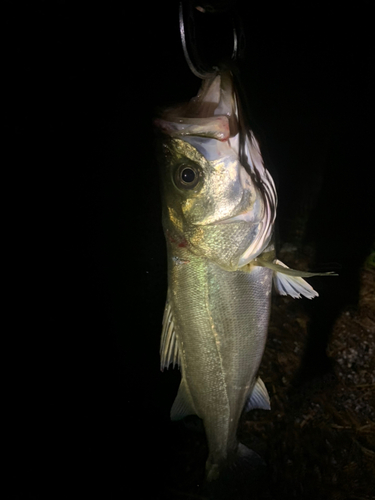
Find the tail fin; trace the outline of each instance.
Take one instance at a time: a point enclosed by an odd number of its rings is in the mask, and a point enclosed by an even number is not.
[[[211,464],[207,466],[207,480],[209,483],[209,489],[213,499],[220,500],[236,499],[237,500],[247,499],[252,495],[256,494],[263,487],[266,476],[267,470],[265,462],[256,452],[239,443],[237,453],[231,456],[222,464]]]

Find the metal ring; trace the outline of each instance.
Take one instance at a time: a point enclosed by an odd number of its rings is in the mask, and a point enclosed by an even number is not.
[[[195,62],[193,62],[192,58],[189,53],[185,23],[184,15],[183,2],[180,2],[179,11],[179,24],[181,41],[185,59],[190,69],[195,76],[202,79],[206,79],[210,77],[219,70],[217,67],[212,67],[212,71],[207,71],[203,69],[203,66],[198,54],[194,47],[194,39],[190,45],[193,47],[193,50]],[[237,31],[235,27],[233,27],[233,49],[231,59],[236,60],[239,52]],[[194,32],[194,21],[193,17],[192,12],[189,12],[189,16],[191,20],[191,27]],[[194,37],[194,33],[192,37]]]

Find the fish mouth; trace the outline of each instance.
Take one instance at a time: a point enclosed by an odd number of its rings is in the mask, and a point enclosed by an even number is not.
[[[203,226],[223,225],[237,223],[246,223],[252,225],[257,224],[263,220],[264,211],[259,199],[256,198],[252,201],[252,196],[248,197],[246,191],[242,196],[240,200],[231,212],[237,215],[224,215],[213,220],[210,216],[205,220],[196,223],[193,225]]]
[[[213,221],[197,223],[193,225],[200,226],[205,226],[220,225],[243,222],[254,224],[261,222],[261,217],[255,215],[254,207],[253,206],[246,211],[234,216],[220,218]]]
[[[222,115],[208,118],[195,118],[171,117],[169,121],[161,118],[154,120],[154,124],[164,133],[173,137],[178,137],[182,138],[191,136],[194,137],[202,137],[214,139],[223,142],[227,141],[230,137],[229,121],[227,116],[220,116]]]
[[[162,113],[161,117],[154,120],[155,126],[164,133],[173,137],[201,137],[215,139],[221,142],[226,142],[230,137],[234,137],[238,132],[238,119],[232,78],[231,74],[226,72],[218,74],[215,73],[203,81],[197,96],[192,99],[187,103],[182,105],[167,109]]]

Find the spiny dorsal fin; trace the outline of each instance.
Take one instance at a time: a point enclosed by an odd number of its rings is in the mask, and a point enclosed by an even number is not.
[[[169,365],[173,363],[173,369],[176,365],[180,368],[180,357],[177,338],[175,332],[173,314],[171,306],[168,298],[169,294],[168,292],[164,313],[160,350],[161,362],[161,372],[164,368],[168,369]]]
[[[268,392],[263,382],[259,376],[252,391],[252,392],[247,401],[245,405],[245,411],[249,411],[255,409],[262,409],[269,410],[271,409],[270,405],[270,401],[269,397]]]

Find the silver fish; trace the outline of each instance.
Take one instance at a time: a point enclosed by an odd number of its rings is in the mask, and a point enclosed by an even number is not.
[[[221,469],[240,455],[244,456],[251,451],[238,442],[236,434],[241,412],[256,408],[271,409],[266,386],[257,375],[265,347],[270,311],[272,277],[280,293],[302,294],[310,298],[318,294],[300,276],[275,259],[273,236],[277,199],[274,182],[264,166],[259,146],[252,132],[242,129],[240,105],[230,72],[222,71],[204,80],[198,96],[185,105],[165,111],[155,124],[163,132],[160,151],[163,208],[162,219],[168,254],[168,290],[163,322],[161,345],[161,368],[167,368],[171,363],[180,367],[182,377],[180,387],[171,411],[172,421],[194,414],[203,420],[209,448],[206,470],[208,480],[216,479]]]

